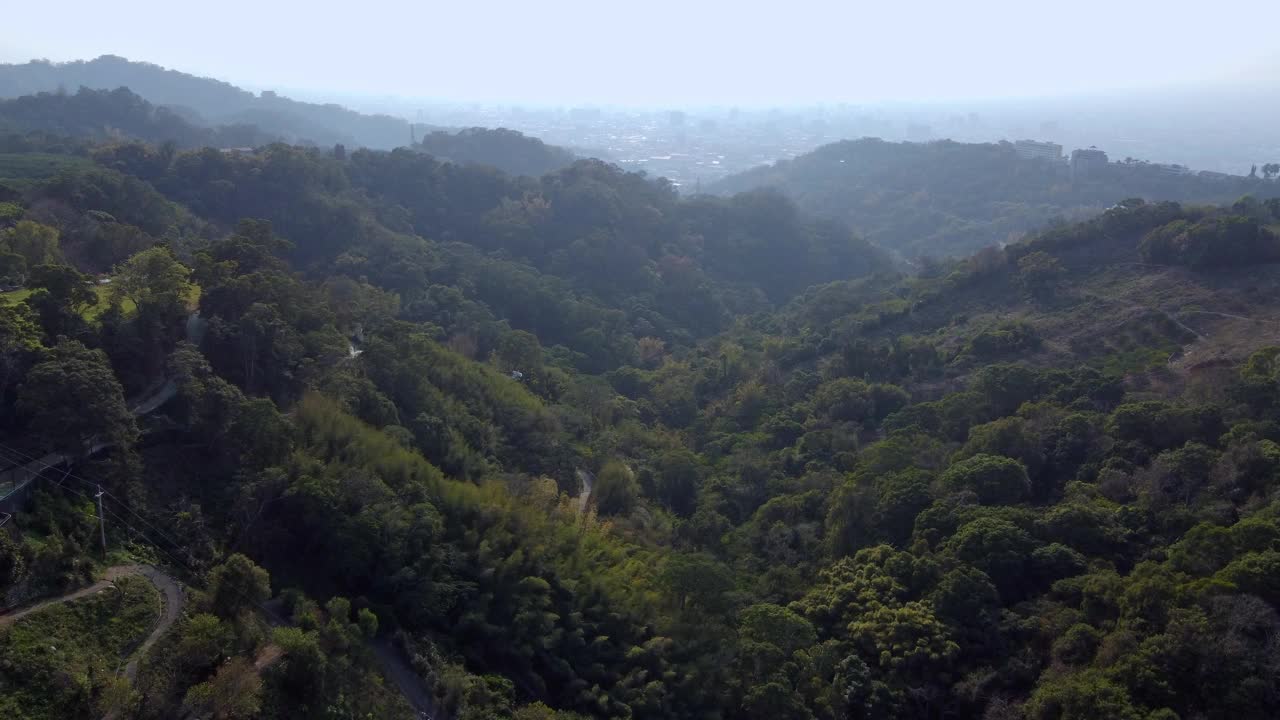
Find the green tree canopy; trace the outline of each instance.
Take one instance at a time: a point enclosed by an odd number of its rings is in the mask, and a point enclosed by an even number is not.
[[[987,504],[1014,504],[1025,500],[1030,492],[1030,483],[1026,469],[1021,462],[1010,458],[992,455],[978,454],[955,463],[942,474],[940,481],[943,487],[951,492],[970,490],[976,493],[980,502]]]
[[[259,567],[250,559],[242,554],[237,553],[232,555],[223,563],[212,570],[209,576],[209,589],[210,607],[217,616],[234,620],[241,612],[254,608],[271,597],[270,577],[266,570]]]
[[[53,347],[46,359],[34,365],[28,373],[19,389],[18,410],[31,417],[31,425],[47,445],[77,458],[84,456],[95,442],[118,444],[128,450],[138,435],[135,421],[125,402],[121,386],[112,371],[106,355],[99,350],[91,350],[76,341],[64,340]]]
[[[18,255],[24,260],[26,267],[31,268],[41,265],[56,264],[62,261],[62,255],[58,245],[59,233],[56,228],[28,220],[21,220],[13,226],[0,232],[0,249]]]

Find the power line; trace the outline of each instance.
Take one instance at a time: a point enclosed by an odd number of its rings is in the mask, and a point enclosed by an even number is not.
[[[99,519],[101,542],[104,562],[107,556],[107,548],[105,532],[105,516],[103,512],[103,499],[104,492],[99,484],[98,491],[94,497],[97,501],[99,512]]]
[[[106,492],[106,496],[112,499],[116,504],[139,520],[159,536],[179,548],[183,543],[176,541],[139,512],[129,507],[128,503],[121,500],[110,492]],[[23,456],[30,462],[36,462],[46,469],[56,469],[56,466],[47,464],[38,457],[33,456],[9,446],[0,443],[0,451],[6,450],[22,459]],[[70,461],[68,467],[63,475],[63,479],[59,480],[59,486],[69,478],[76,480],[93,489],[101,489],[99,484],[75,474],[70,471]]]
[[[170,536],[113,494],[102,489],[101,485],[70,472],[69,466],[63,477],[63,482],[69,477],[101,492],[121,508],[135,517],[157,535],[169,543],[178,551],[191,557],[192,553],[186,545]],[[200,574],[188,564],[166,551],[157,543],[140,530],[110,511],[106,512],[114,517],[122,524],[132,530],[154,547],[185,568],[194,580],[198,581]],[[40,459],[6,445],[0,442],[0,456],[6,451],[39,464],[45,469],[57,469],[45,462]],[[278,619],[283,620],[264,606],[262,609]],[[88,498],[83,492],[75,491],[82,496]],[[60,481],[58,487],[64,487]]]
[[[192,581],[198,581],[200,577],[199,573],[184,561],[166,550],[153,540],[147,536],[144,532],[131,525],[123,518],[109,509],[105,511],[110,515],[120,524],[136,533],[141,538],[146,541],[156,550],[162,553],[168,558],[178,565],[180,569],[185,571]]]
[[[105,506],[103,499],[106,496],[153,529],[158,534],[172,544],[176,550],[190,553],[188,548],[164,534],[152,525],[143,517],[124,503],[105,491],[97,484],[70,472],[70,462],[57,487],[68,490],[88,500],[97,499],[100,528],[105,558],[106,552],[105,525],[105,515],[109,514],[121,525],[130,530],[175,563],[178,569],[184,570],[188,574],[193,585],[204,585],[201,574],[184,561],[163,548],[145,533]],[[266,603],[257,601],[244,592],[232,587],[231,592],[241,600],[245,600],[281,625],[292,626],[292,622],[274,611]],[[46,469],[57,469],[41,460],[0,443],[0,458],[9,459],[4,452],[38,463]],[[93,485],[99,491],[92,498],[77,488],[63,484],[69,477],[89,485]],[[401,691],[408,699],[408,694]],[[388,668],[384,672],[391,672]]]
[[[73,492],[79,495],[92,503],[94,498],[80,491],[73,487],[67,486],[66,487],[58,486],[62,489]],[[98,514],[81,511],[78,513],[89,519],[97,520],[99,516]]]
[[[97,500],[99,513],[95,519],[99,519],[104,556],[106,556],[105,515],[110,515],[121,525],[132,531],[175,564],[177,569],[184,570],[193,584],[202,584],[201,575],[185,561],[166,550],[140,530],[116,513],[105,507],[102,498],[107,493],[101,492],[93,497],[74,487],[58,485],[60,488],[74,493],[91,502]],[[286,621],[264,604],[255,602],[254,603],[259,609],[287,625]],[[253,600],[241,592],[235,592],[242,599]],[[176,549],[184,550],[180,543],[170,540],[174,544]],[[94,517],[86,513],[85,517]],[[5,457],[1,451],[0,457]],[[0,448],[7,447],[0,444]]]
[[[175,564],[177,570],[184,571],[183,574],[187,575],[191,584],[196,585],[203,585],[202,574],[185,561],[167,550],[141,530],[113,511],[109,507],[103,506],[104,514],[110,516],[119,524],[126,527]],[[255,601],[243,592],[232,590],[241,600],[250,600],[261,610],[283,624],[289,624],[287,619],[283,618],[264,603]],[[73,487],[64,488],[86,499],[93,500],[91,496]],[[174,542],[175,550],[188,550],[179,543]]]
[[[176,558],[146,536],[144,532],[132,525],[115,513],[107,510],[116,520],[126,527],[132,530],[159,550],[178,563],[193,575],[197,572],[187,563]],[[101,496],[91,496],[73,487],[60,485],[60,488],[71,491],[90,501],[98,500],[99,507],[102,509]],[[165,535],[153,527],[154,531],[178,549],[185,550],[182,544]],[[24,454],[0,443],[0,457],[6,451],[22,456]],[[78,480],[94,487],[101,491],[101,486],[78,476],[67,474],[72,478]],[[102,491],[102,495],[110,498],[124,509],[132,511],[111,494]],[[41,464],[47,469],[57,469],[38,460],[32,460]]]
[[[115,513],[105,508],[102,502],[102,496],[115,498],[103,491],[101,496],[96,495],[92,496],[72,486],[58,485],[62,489],[70,491],[92,502],[96,500],[100,510],[113,516],[118,522],[136,533],[150,544],[174,561],[193,575],[197,575],[194,569],[185,562],[175,557],[152,540],[142,531],[132,525]],[[6,449],[11,453],[24,454],[0,444],[0,457]],[[100,486],[77,476],[71,476],[80,481],[92,485],[101,490]],[[170,538],[165,538],[171,543],[180,548],[180,544]],[[103,528],[103,543],[105,556],[105,532]],[[40,462],[47,470],[53,466]],[[104,513],[100,512],[98,519],[104,520]],[[116,500],[118,504],[124,505]]]
[[[133,526],[108,508],[106,512],[123,525],[134,531],[156,549],[185,569],[193,585],[204,585],[202,575],[184,561],[174,556],[140,530]],[[246,593],[233,589],[234,594],[242,600],[247,600],[251,602],[259,609],[283,624],[289,624],[289,621],[283,618],[268,607],[265,603],[259,602],[250,597]],[[175,543],[175,549],[182,550],[187,549]]]
[[[110,498],[124,509],[133,515],[167,541],[175,545],[180,545],[180,543],[167,535],[159,528],[154,525],[143,516],[131,508],[123,501],[109,492],[103,491],[109,499]],[[56,467],[44,462],[40,459],[0,443],[0,451],[5,451],[26,458],[31,462],[37,463],[45,469],[56,469]],[[71,472],[70,462],[68,460],[68,468],[63,477],[63,482],[69,477],[101,491],[100,484],[81,477]]]
[[[201,574],[185,561],[166,550],[144,532],[110,509],[102,504],[102,496],[109,498],[123,509],[128,511],[150,526],[145,519],[112,495],[103,491],[101,496],[91,496],[74,487],[59,485],[63,489],[68,490],[92,502],[96,498],[103,513],[112,517],[116,522],[132,531],[154,548],[172,561],[189,576],[192,584],[203,585]],[[249,600],[259,609],[283,624],[289,624],[288,620],[282,617],[265,604],[255,601],[243,592],[233,591],[241,600]],[[181,543],[170,538],[151,526],[155,532],[173,545],[175,550],[190,553],[189,549]],[[0,457],[4,457],[4,451],[23,457],[32,457],[0,443]],[[102,489],[97,484],[68,472],[69,477]],[[32,461],[37,462],[47,469],[57,469],[33,458]],[[103,531],[104,554],[105,556],[105,532]]]

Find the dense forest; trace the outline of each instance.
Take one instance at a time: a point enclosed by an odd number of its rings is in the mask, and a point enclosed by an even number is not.
[[[1280,184],[1254,176],[1229,177],[1170,174],[1153,165],[1128,158],[1086,177],[1073,178],[1067,163],[1020,159],[1011,143],[971,144],[943,141],[924,143],[894,143],[872,138],[830,144],[790,160],[781,160],[719,181],[712,191],[737,192],[759,187],[774,187],[793,199],[803,212],[842,220],[870,240],[911,260],[921,256],[961,258],[990,245],[1015,241],[1028,232],[1051,223],[1075,222],[1095,216],[1122,198],[1218,204],[1231,202],[1248,193],[1260,198],[1280,196]]]
[[[509,174],[538,177],[573,164],[578,158],[570,150],[546,144],[536,138],[528,137],[517,131],[504,129],[468,128],[457,132],[435,131],[425,135],[416,147],[435,157],[464,164],[485,165],[498,168]]]
[[[669,184],[587,159],[537,177],[442,161],[422,152],[268,145],[250,153],[34,136],[0,159],[0,285],[15,288],[0,295],[0,459],[44,471],[0,530],[0,590],[8,606],[81,588],[106,567],[145,561],[188,585],[180,616],[130,674],[116,668],[149,621],[156,594],[138,579],[0,629],[0,714],[14,718],[409,717],[426,702],[435,718],[1086,719],[1273,718],[1280,710],[1280,359],[1280,202],[1246,197],[1218,207],[1114,196],[1094,219],[1052,225],[962,259],[925,261],[911,276],[837,220],[814,220],[776,190],[680,199]],[[386,677],[388,652],[407,660],[426,701]],[[103,491],[107,558],[99,550],[97,491]]]

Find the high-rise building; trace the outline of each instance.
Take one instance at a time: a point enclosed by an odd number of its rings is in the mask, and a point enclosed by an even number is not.
[[[911,123],[907,127],[907,139],[911,142],[930,142],[934,137],[932,125]]]
[[[1095,177],[1107,168],[1109,160],[1105,152],[1094,147],[1086,149],[1077,149],[1072,152],[1070,162],[1072,180],[1082,180]]]
[[[1020,140],[1014,143],[1015,152],[1023,159],[1038,159],[1058,162],[1062,160],[1062,145],[1048,141]]]

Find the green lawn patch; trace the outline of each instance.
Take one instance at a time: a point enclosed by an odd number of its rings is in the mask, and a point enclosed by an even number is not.
[[[12,291],[0,293],[0,305],[14,305],[20,303],[30,296],[32,291],[28,289],[21,289]]]
[[[95,285],[94,291],[98,299],[96,303],[84,309],[82,316],[89,321],[96,321],[110,306],[110,285]],[[20,289],[0,294],[0,306],[18,304],[31,295],[32,289]],[[188,298],[188,306],[193,310],[198,307],[201,291],[199,286],[193,285],[192,290]],[[136,309],[135,303],[126,298],[121,300],[121,307],[126,316],[132,314]]]
[[[36,181],[46,180],[68,170],[93,166],[91,159],[76,156],[41,153],[0,153],[0,181],[16,187],[21,187]]]
[[[86,320],[95,321],[110,307],[111,300],[110,295],[111,285],[96,285],[94,289],[98,299],[96,304],[88,307],[81,313]],[[120,306],[126,317],[136,311],[136,305],[127,298],[123,298]]]
[[[1172,353],[1176,351],[1177,347],[1141,347],[1116,351],[1096,359],[1093,364],[1100,369],[1103,374],[1109,377],[1118,378],[1131,374],[1148,372],[1166,365]]]

